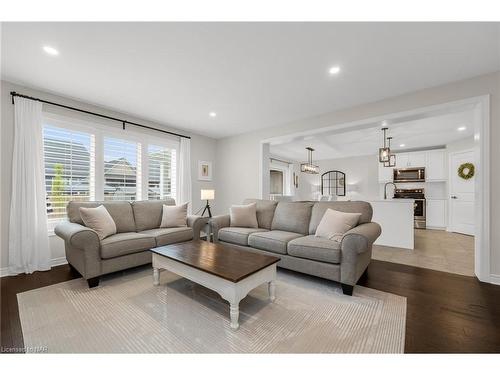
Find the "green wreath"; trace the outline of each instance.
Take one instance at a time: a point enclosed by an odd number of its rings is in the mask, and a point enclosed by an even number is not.
[[[458,167],[458,176],[466,180],[467,180],[473,177],[475,173],[475,166],[471,163],[464,163]]]

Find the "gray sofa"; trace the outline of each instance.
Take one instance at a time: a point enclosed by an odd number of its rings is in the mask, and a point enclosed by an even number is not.
[[[371,222],[372,214],[372,208],[369,203],[360,201],[338,202],[279,202],[263,200],[247,199],[244,204],[255,202],[257,207],[257,219],[259,228],[251,228],[231,227],[230,215],[224,215],[213,217],[210,221],[214,235],[214,241],[220,241],[230,243],[247,250],[262,253],[271,254],[282,258],[277,266],[339,282],[341,282],[343,294],[352,295],[353,288],[370,263],[373,243],[381,233],[381,228],[377,223]],[[314,236],[315,231],[325,212],[329,208],[344,212],[361,213],[359,225],[346,233],[339,242]]]
[[[64,240],[67,260],[71,267],[77,270],[87,281],[90,287],[96,287],[99,282],[99,276],[145,264],[151,263],[152,257],[148,250],[155,247],[199,238],[200,230],[208,223],[208,218],[189,215],[187,221],[188,227],[168,228],[159,228],[162,216],[163,204],[174,205],[175,201],[171,199],[162,200],[129,202],[125,201],[84,202],[69,202],[67,208],[68,222],[63,222],[56,226],[55,233]],[[97,207],[101,204],[105,206],[115,222],[118,232],[100,241],[96,232],[89,228],[85,227],[79,212],[79,207]]]

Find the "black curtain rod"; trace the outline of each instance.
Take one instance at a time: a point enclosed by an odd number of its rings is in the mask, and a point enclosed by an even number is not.
[[[65,105],[25,95],[13,91],[9,93],[12,97],[12,104],[14,104],[14,97],[21,97],[27,99],[41,102],[47,104],[52,105],[79,112],[115,121],[122,123],[123,130],[125,130],[126,124],[148,129],[184,138],[191,139],[191,137],[184,135],[152,127],[113,117],[89,111]]]

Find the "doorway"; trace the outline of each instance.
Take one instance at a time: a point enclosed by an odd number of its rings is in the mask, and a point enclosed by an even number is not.
[[[268,199],[270,186],[269,166],[270,154],[274,154],[276,146],[298,141],[310,143],[313,138],[319,138],[325,145],[334,137],[326,138],[325,134],[342,136],[343,133],[357,131],[387,124],[391,125],[428,118],[470,109],[473,113],[473,119],[470,123],[473,129],[473,144],[469,147],[473,149],[476,172],[473,179],[474,191],[473,212],[470,216],[475,223],[474,236],[465,235],[446,231],[449,227],[445,222],[439,233],[447,233],[452,236],[462,236],[470,242],[474,259],[474,273],[480,281],[491,282],[495,280],[490,271],[490,199],[488,191],[490,184],[489,166],[490,168],[489,135],[490,130],[489,109],[490,96],[486,95],[411,110],[403,112],[397,112],[367,119],[329,126],[322,128],[304,131],[261,140],[261,172],[267,172],[260,175],[261,198]],[[364,189],[364,185],[356,181],[356,195],[361,195]],[[449,208],[446,216],[442,215],[431,216],[442,222],[448,220]],[[445,190],[445,195],[438,200],[443,200],[448,207],[449,190]],[[421,242],[436,243],[436,238],[423,238]],[[301,174],[300,186],[304,191],[304,178]],[[444,238],[442,243],[448,244],[452,242],[449,238]],[[443,202],[431,202],[436,204],[431,208],[443,205]],[[433,234],[435,229],[431,229],[424,234]],[[340,146],[348,146],[350,142],[345,142]],[[459,231],[466,232],[467,228],[462,227]],[[458,243],[465,242],[458,238]],[[354,139],[361,139],[357,135]],[[430,210],[430,214],[436,211]],[[431,189],[425,192],[430,193]],[[429,131],[434,132],[434,128]],[[370,150],[375,147],[370,146]],[[466,225],[467,220],[463,220]]]

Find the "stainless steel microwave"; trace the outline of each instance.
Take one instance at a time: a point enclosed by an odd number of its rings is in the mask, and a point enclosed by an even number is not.
[[[393,172],[393,181],[401,183],[404,182],[425,182],[425,168],[421,167],[417,168],[395,168]]]

